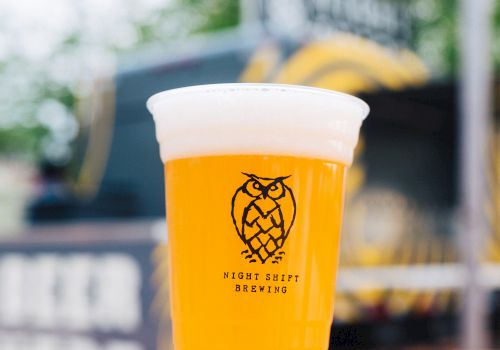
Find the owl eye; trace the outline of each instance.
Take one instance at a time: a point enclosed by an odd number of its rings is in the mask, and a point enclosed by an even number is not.
[[[247,182],[245,186],[245,192],[252,197],[257,197],[261,195],[262,193],[262,189],[263,189],[262,185],[258,182],[254,180],[251,180]]]
[[[284,188],[282,184],[281,183],[277,183],[270,186],[268,190],[268,196],[274,199],[278,199],[282,197],[284,194]]]

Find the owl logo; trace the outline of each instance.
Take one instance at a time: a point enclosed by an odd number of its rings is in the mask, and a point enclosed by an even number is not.
[[[232,199],[232,206],[231,213],[233,222],[239,237],[247,247],[242,253],[251,264],[259,261],[263,264],[270,259],[274,265],[282,260],[285,252],[281,250],[289,234],[295,219],[296,211],[296,205],[293,192],[284,182],[289,176],[270,178],[259,177],[253,174],[241,173],[248,178],[244,184],[237,189]]]

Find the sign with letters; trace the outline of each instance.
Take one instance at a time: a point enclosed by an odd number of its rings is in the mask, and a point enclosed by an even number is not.
[[[158,319],[151,305],[157,290],[151,281],[155,268],[152,256],[159,244],[146,234],[133,239],[120,237],[118,233],[108,234],[104,226],[100,239],[82,241],[75,237],[64,237],[64,231],[41,240],[37,237],[0,245],[0,349],[35,350],[140,350],[157,349]],[[101,229],[96,225],[95,230]]]
[[[300,39],[309,39],[313,37],[321,37],[336,32],[346,32],[358,35],[378,42],[388,46],[407,46],[410,40],[412,23],[410,1],[373,0],[261,0],[255,2],[259,19],[268,31],[279,36]]]

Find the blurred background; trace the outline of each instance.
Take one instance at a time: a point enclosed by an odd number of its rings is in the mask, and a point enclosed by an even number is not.
[[[459,0],[109,0],[53,1],[19,0],[0,2],[0,350],[128,350],[171,349],[164,220],[163,175],[152,119],[144,107],[147,97],[161,90],[196,84],[227,82],[269,82],[308,85],[347,92],[364,98],[371,107],[349,176],[341,263],[331,344],[334,349],[456,349],[461,341],[463,317],[460,229],[464,161],[461,151],[467,131],[460,120],[464,106],[462,37],[475,28],[462,27]],[[491,97],[482,126],[480,183],[485,192],[481,198],[481,244],[477,247],[484,287],[484,341],[490,349],[500,349],[500,28],[500,1],[490,1],[487,17],[492,21],[484,52],[475,52],[487,58],[487,92]]]

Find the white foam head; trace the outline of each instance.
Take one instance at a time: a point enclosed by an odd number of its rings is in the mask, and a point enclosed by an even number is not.
[[[220,155],[284,155],[314,158],[335,161],[350,165],[352,161],[353,150],[357,142],[360,126],[369,111],[368,105],[358,98],[345,94],[323,89],[292,85],[270,84],[213,84],[188,87],[164,91],[154,95],[147,102],[147,107],[154,117],[156,128],[156,135],[159,143],[163,162],[174,159],[199,156]]]

